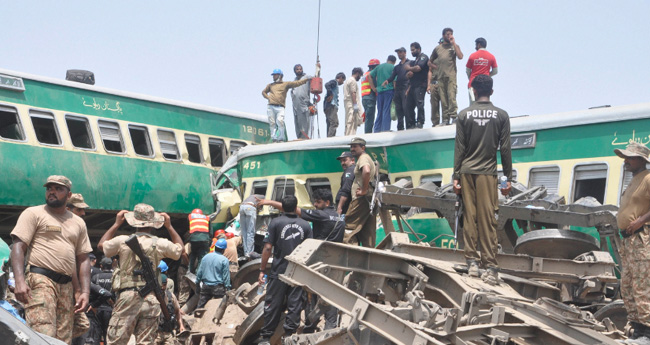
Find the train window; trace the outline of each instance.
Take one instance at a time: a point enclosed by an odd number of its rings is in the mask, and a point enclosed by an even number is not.
[[[77,148],[86,149],[95,149],[95,145],[91,131],[89,122],[87,118],[83,117],[66,115],[65,119],[71,139],[73,146]]]
[[[225,145],[223,140],[215,138],[209,138],[208,145],[209,145],[211,165],[215,167],[219,167],[223,166],[224,162],[225,150]]]
[[[558,166],[550,166],[548,167],[535,167],[530,170],[529,175],[529,179],[528,188],[540,186],[544,186],[547,190],[547,194],[558,194],[559,180],[560,174],[560,170]]]
[[[602,163],[595,164],[579,165],[574,168],[574,178],[573,201],[574,202],[583,197],[590,196],[594,198],[603,205],[604,201],[608,167],[606,164]]]
[[[158,130],[158,136],[162,154],[165,159],[174,160],[179,160],[180,156],[175,138],[174,132],[163,130]]]
[[[230,144],[230,155],[234,154],[235,153],[242,147],[246,146],[247,144],[243,142],[235,141],[231,141]]]
[[[622,194],[627,188],[633,177],[632,173],[628,171],[625,170],[624,165],[623,165],[622,169],[622,173],[623,179],[622,177],[621,189],[619,195],[619,205],[620,203],[620,197]],[[650,163],[646,164],[646,169],[650,169]]]
[[[513,181],[517,181],[517,173],[516,169],[513,169],[512,172],[512,179]],[[497,173],[497,177],[499,180],[502,175],[503,177],[503,172],[502,170],[498,170]]]
[[[188,154],[188,161],[195,163],[203,163],[203,158],[201,146],[200,139],[197,135],[185,134],[185,139],[186,147]]]
[[[25,138],[20,121],[17,110],[15,108],[3,106],[0,106],[0,137],[4,139],[17,140],[25,140]]]
[[[253,182],[251,194],[255,194],[262,195],[266,197],[267,187],[268,189],[268,183],[265,179],[261,181],[255,181]]]
[[[307,189],[313,201],[313,194],[316,190],[321,189],[325,189],[330,191],[331,193],[331,185],[328,178],[310,178],[305,181],[307,182],[306,183]]]
[[[103,120],[99,120],[98,125],[101,137],[106,151],[112,153],[117,153],[122,154],[126,151],[123,144],[122,136],[118,122],[112,122]]]
[[[280,201],[281,202],[284,197],[288,195],[295,195],[295,187],[293,179],[279,178],[275,180],[273,194],[272,199],[276,201]]]
[[[421,178],[421,184],[428,183],[426,182],[431,182],[440,187],[442,183],[442,175],[440,174],[434,174],[432,175],[423,175]]]
[[[150,138],[149,133],[147,128],[143,126],[133,125],[129,124],[128,127],[134,151],[135,151],[136,155],[147,157],[153,157],[153,149]]]
[[[30,115],[35,132],[38,140],[41,144],[52,145],[61,145],[61,141],[53,114],[45,112],[34,111],[30,111]]]

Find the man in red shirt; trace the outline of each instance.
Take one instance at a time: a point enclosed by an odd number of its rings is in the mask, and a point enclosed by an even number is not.
[[[466,65],[466,70],[469,80],[468,87],[469,91],[470,105],[475,101],[473,91],[471,84],[474,78],[478,75],[486,75],[493,76],[498,73],[498,68],[495,56],[486,50],[487,42],[485,38],[480,37],[475,40],[475,46],[476,52],[472,53],[469,58]]]

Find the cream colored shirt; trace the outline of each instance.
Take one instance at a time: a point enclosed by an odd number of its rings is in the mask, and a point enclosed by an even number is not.
[[[85,254],[92,252],[85,222],[79,217],[68,211],[61,215],[49,212],[45,204],[25,209],[21,214],[11,234],[27,244],[30,251],[28,264],[51,270],[71,277],[76,271],[76,255]]]
[[[617,221],[619,229],[624,230],[628,227],[630,223],[650,211],[650,170],[646,170],[633,177],[633,178],[621,197],[620,206],[617,215]]]
[[[369,182],[373,182],[376,172],[376,168],[374,162],[370,156],[366,152],[359,157],[357,161],[354,169],[354,173],[355,177],[351,189],[352,200],[357,199],[356,191],[362,187],[363,180],[362,171],[363,166],[369,166],[370,170],[370,177]],[[368,194],[366,195],[373,193],[373,188],[369,185]]]
[[[242,244],[242,240],[240,236],[236,236],[234,237],[226,240],[227,244],[227,247],[224,252],[224,256],[232,263],[238,263],[237,247],[241,245]]]
[[[360,98],[360,93],[357,81],[352,75],[345,82],[343,88],[344,99],[344,103],[346,107],[353,107],[352,96],[352,92],[356,92],[358,106],[361,107],[361,103],[358,101]]]

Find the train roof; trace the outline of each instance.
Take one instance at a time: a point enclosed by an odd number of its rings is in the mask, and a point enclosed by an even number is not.
[[[425,129],[378,133],[316,139],[260,145],[251,145],[241,148],[236,154],[231,156],[220,170],[225,171],[235,166],[238,160],[248,157],[270,153],[303,150],[313,150],[333,148],[346,148],[353,137],[361,137],[365,139],[368,147],[393,146],[421,142],[455,138],[455,126],[446,126]],[[585,110],[528,116],[511,117],[511,133],[517,133],[564,127],[578,126],[589,124],[650,118],[650,102],[632,105],[594,108]]]
[[[217,113],[229,116],[254,120],[256,121],[267,122],[268,120],[266,116],[250,113],[242,112],[181,101],[124,91],[107,88],[70,81],[40,76],[8,70],[0,68],[0,74],[9,76],[16,77],[73,88],[115,95],[117,96],[141,100],[176,106],[185,108],[189,108],[208,112]]]

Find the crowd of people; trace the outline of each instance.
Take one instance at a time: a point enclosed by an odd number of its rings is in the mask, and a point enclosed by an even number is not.
[[[339,123],[339,86],[342,86],[344,113],[345,135],[353,135],[357,133],[357,128],[364,124],[364,133],[374,133],[390,131],[392,122],[397,120],[397,130],[423,128],[425,124],[425,96],[430,93],[431,113],[431,123],[432,127],[450,125],[455,121],[457,114],[457,60],[462,60],[464,56],[459,46],[456,42],[451,28],[443,28],[442,37],[429,56],[423,53],[421,45],[417,42],[410,43],[411,60],[407,58],[407,50],[403,47],[394,50],[397,55],[389,55],[384,63],[375,58],[369,60],[367,72],[360,67],[353,68],[350,77],[346,77],[344,72],[337,73],[335,78],[325,83],[325,94],[323,108],[326,117],[327,137],[335,136]],[[283,72],[278,68],[272,72],[273,82],[265,87],[262,94],[268,101],[267,110],[272,140],[276,142],[286,141],[284,111],[287,91],[291,90],[297,139],[309,139],[311,116],[316,113],[310,97],[310,86],[307,82],[313,77],[305,74],[301,65],[294,66],[295,80],[290,82],[283,82]],[[466,72],[469,79],[468,90],[470,105],[475,101],[471,84],[476,75],[486,75],[493,76],[499,73],[495,57],[487,51],[487,39],[480,37],[475,40],[475,52],[470,55],[466,64]]]

